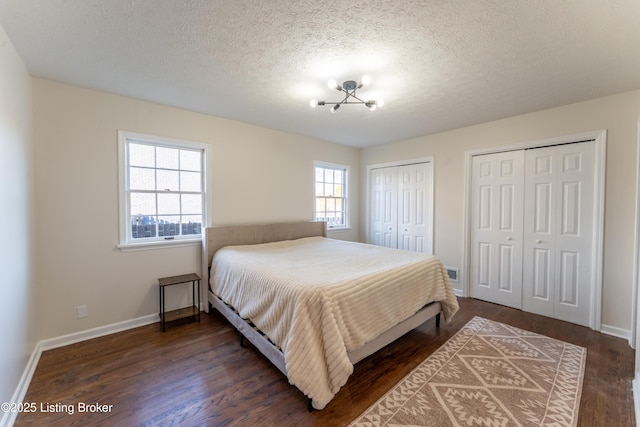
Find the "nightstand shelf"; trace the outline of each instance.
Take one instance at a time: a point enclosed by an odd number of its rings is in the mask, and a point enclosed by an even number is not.
[[[160,278],[158,279],[160,303],[160,311],[159,315],[163,332],[166,331],[166,327],[167,323],[173,322],[181,319],[185,319],[190,317],[200,322],[200,290],[201,278],[194,272],[189,274]],[[193,305],[169,311],[165,311],[165,287],[170,286],[189,283],[190,281],[192,285],[192,303]],[[197,296],[196,293],[196,282],[197,284]]]

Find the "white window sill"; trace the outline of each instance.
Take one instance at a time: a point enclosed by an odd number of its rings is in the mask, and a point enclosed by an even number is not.
[[[333,228],[327,227],[327,232],[337,232],[346,231],[350,231],[353,229],[350,227],[337,227]]]
[[[117,245],[117,248],[123,252],[127,252],[149,250],[181,247],[194,246],[200,246],[202,243],[201,238],[196,239],[189,239],[161,241],[152,241],[137,243],[130,243]]]

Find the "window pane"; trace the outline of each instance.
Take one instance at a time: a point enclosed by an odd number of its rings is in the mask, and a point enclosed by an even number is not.
[[[131,143],[129,145],[129,164],[132,166],[136,166],[155,167],[155,147],[147,145]]]
[[[320,183],[316,183],[316,188],[315,193],[316,197],[323,196],[325,196],[324,189],[324,184]]]
[[[202,214],[202,195],[182,194],[182,209],[181,211],[183,215],[196,214]]]
[[[171,148],[161,147],[156,147],[156,154],[157,158],[156,163],[156,167],[158,168],[179,169],[179,151],[181,150]]]
[[[333,182],[336,183],[342,183],[344,178],[343,177],[343,171],[341,170],[336,170],[338,169],[334,170],[334,178]]]
[[[316,167],[315,172],[316,177],[315,180],[317,182],[322,182],[324,179],[324,169],[319,167]]]
[[[316,198],[316,212],[320,213],[325,211],[325,199],[323,198]]]
[[[158,194],[158,211],[159,215],[180,215],[180,194],[162,194]]]
[[[170,170],[157,170],[157,189],[160,191],[179,191],[179,172]]]
[[[333,170],[331,169],[325,169],[324,172],[324,182],[331,183],[329,182],[333,182]]]
[[[201,234],[202,220],[202,215],[183,215],[182,220],[181,229],[182,235],[188,235]]]
[[[336,210],[336,206],[335,199],[330,198],[326,200],[326,210],[329,211],[334,211]]]
[[[185,170],[201,172],[202,168],[202,156],[201,152],[197,151],[180,150],[180,169]]]
[[[343,196],[342,192],[343,186],[340,184],[334,184],[333,191],[333,195],[336,197],[341,197]]]
[[[130,189],[135,190],[155,190],[155,169],[142,168],[134,167],[129,168]]]
[[[328,197],[330,197],[334,195],[333,192],[333,185],[329,183],[325,183],[327,184],[324,184],[324,195]]]
[[[158,237],[164,237],[180,235],[180,225],[179,216],[158,216]]]
[[[133,192],[130,195],[130,212],[132,216],[137,215],[147,215],[156,216],[156,194],[141,193],[137,193]]]
[[[180,171],[180,191],[189,191],[200,192],[202,189],[201,172],[188,172]]]
[[[131,217],[131,225],[132,237],[133,239],[144,238],[149,238],[156,237],[157,222],[155,217],[153,216],[136,215]]]

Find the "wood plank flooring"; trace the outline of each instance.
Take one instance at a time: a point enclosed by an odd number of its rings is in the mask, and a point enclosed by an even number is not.
[[[156,426],[160,425],[217,426],[344,426],[367,408],[456,332],[474,316],[479,316],[587,347],[587,363],[579,416],[579,426],[635,426],[631,380],[634,374],[634,352],[625,340],[601,334],[579,326],[476,300],[459,298],[461,309],[451,322],[436,329],[433,319],[357,365],[348,382],[324,410],[308,412],[305,398],[285,377],[251,346],[240,348],[237,332],[217,313],[202,316],[202,321],[173,327],[162,333],[158,323],[52,350],[43,353],[24,401],[37,403],[37,412],[19,414],[15,425],[61,426],[80,425]],[[77,412],[81,403],[107,405],[106,412]]]

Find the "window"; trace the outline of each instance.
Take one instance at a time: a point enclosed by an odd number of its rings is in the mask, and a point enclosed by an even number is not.
[[[315,219],[321,221],[326,221],[329,228],[348,228],[347,213],[347,189],[348,167],[340,165],[335,165],[323,163],[315,163]]]
[[[199,241],[205,217],[205,162],[207,149],[206,145],[119,131],[120,200],[120,247],[134,246],[175,244],[179,242]]]

